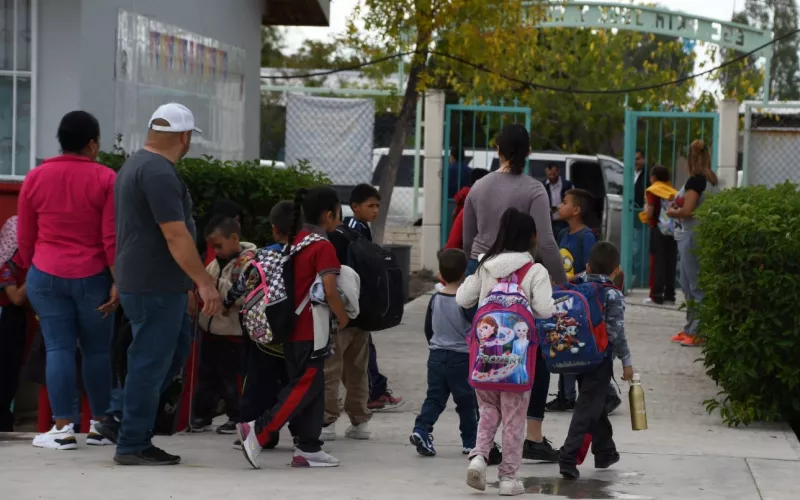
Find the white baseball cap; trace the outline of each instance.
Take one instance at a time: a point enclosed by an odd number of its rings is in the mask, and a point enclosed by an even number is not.
[[[167,132],[182,132],[193,131],[197,133],[202,133],[202,131],[196,127],[192,112],[184,105],[176,103],[169,103],[161,106],[154,112],[149,122],[148,128],[158,131]],[[154,125],[153,122],[158,119],[166,121],[169,125]]]

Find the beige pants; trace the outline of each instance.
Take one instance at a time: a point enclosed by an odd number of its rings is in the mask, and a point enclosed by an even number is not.
[[[367,370],[369,357],[369,332],[356,328],[346,328],[333,335],[334,345],[334,354],[325,361],[324,373],[325,379],[325,414],[324,421],[326,425],[334,423],[340,416],[339,396],[341,383],[345,386],[346,393],[344,405],[344,410],[353,425],[364,423],[370,420],[371,412],[366,408],[369,396],[369,382]]]

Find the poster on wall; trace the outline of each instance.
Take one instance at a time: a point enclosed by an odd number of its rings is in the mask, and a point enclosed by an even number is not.
[[[209,155],[226,160],[242,160],[244,153],[245,93],[245,51],[211,38],[189,32],[178,27],[120,9],[118,19],[115,77],[116,90],[115,131],[123,136],[122,147],[131,152],[143,146],[149,118],[159,105],[169,102],[178,102],[188,107],[194,114],[197,127],[203,131],[202,135],[193,137],[191,156]]]

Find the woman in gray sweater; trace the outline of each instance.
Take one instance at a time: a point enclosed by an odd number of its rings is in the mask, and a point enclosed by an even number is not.
[[[530,135],[524,126],[513,124],[505,127],[497,138],[498,153],[501,165],[498,170],[484,177],[472,187],[465,203],[463,239],[465,252],[470,258],[468,274],[477,268],[479,256],[485,253],[496,239],[501,216],[507,209],[512,207],[533,217],[537,229],[539,244],[538,253],[554,284],[566,284],[567,279],[559,249],[552,232],[550,202],[544,186],[541,182],[523,173],[526,161],[530,153]],[[527,434],[523,450],[523,458],[531,460],[558,462],[558,453],[542,433],[542,424],[549,386],[550,376],[540,352],[540,359],[537,364],[528,412]]]

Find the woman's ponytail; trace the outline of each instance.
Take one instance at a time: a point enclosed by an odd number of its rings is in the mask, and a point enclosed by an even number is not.
[[[530,136],[526,128],[519,124],[511,124],[503,128],[497,139],[498,151],[503,160],[508,161],[512,175],[519,175],[523,173],[530,151]]]

